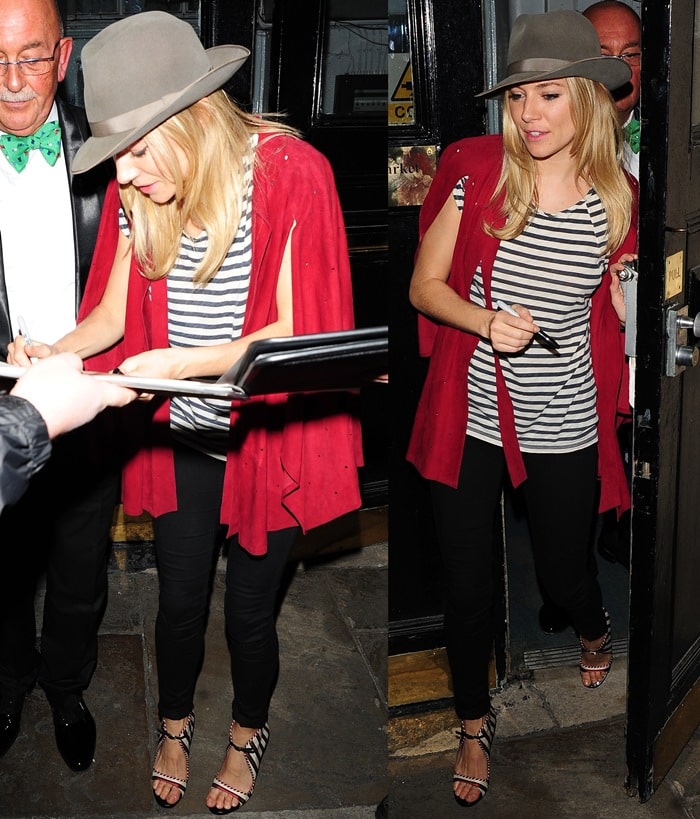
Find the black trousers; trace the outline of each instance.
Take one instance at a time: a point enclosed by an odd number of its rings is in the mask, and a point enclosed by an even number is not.
[[[467,436],[457,489],[435,482],[430,482],[438,540],[443,558],[446,644],[453,681],[456,713],[460,719],[479,719],[490,709],[488,668],[493,638],[494,573],[499,570],[494,561],[494,526],[505,476],[503,449]],[[590,541],[595,518],[597,495],[597,448],[593,446],[573,453],[547,455],[523,453],[528,477],[522,487],[529,522],[536,571],[543,587],[553,602],[566,610],[576,630],[587,639],[599,638],[606,629],[601,593],[594,564],[590,557]]]
[[[25,693],[38,681],[52,704],[59,704],[66,694],[81,694],[88,686],[97,664],[97,634],[107,601],[107,572],[110,547],[110,528],[119,493],[119,471],[115,453],[97,448],[109,425],[98,419],[94,423],[55,440],[51,458],[42,471],[33,478],[26,493],[14,507],[5,507],[0,520],[0,693],[13,697]],[[46,590],[38,651],[36,645],[35,598],[38,580],[46,572]]]
[[[196,682],[203,662],[208,609],[219,550],[222,544],[223,528],[219,522],[225,463],[184,446],[175,448],[175,463],[178,511],[158,517],[154,522],[154,530],[160,588],[156,635],[160,716],[171,719],[182,719],[193,709]],[[268,533],[268,553],[260,557],[252,556],[233,539],[229,542],[224,608],[226,635],[230,656],[233,689],[232,718],[245,727],[258,728],[267,722],[269,706],[279,669],[279,651],[275,618],[277,594],[297,531],[296,527]]]

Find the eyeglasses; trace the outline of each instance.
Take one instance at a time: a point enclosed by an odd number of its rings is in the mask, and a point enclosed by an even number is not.
[[[631,66],[640,66],[641,60],[642,52],[625,52],[618,54],[609,54],[604,56],[609,56],[618,59],[622,60],[626,63]]]
[[[51,69],[51,64],[55,59],[56,48],[60,45],[60,39],[53,48],[52,55],[48,57],[32,58],[13,61],[0,61],[0,76],[6,76],[10,66],[16,65],[21,74],[28,76],[38,76],[47,74]]]

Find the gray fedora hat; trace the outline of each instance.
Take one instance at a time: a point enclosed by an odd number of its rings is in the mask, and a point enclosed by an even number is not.
[[[81,56],[85,87],[85,107],[92,134],[77,152],[70,168],[74,174],[82,173],[120,152],[175,114],[222,87],[247,59],[250,53],[247,48],[237,45],[223,45],[205,50],[190,24],[165,12],[154,11],[135,14],[107,26],[84,46]]]
[[[602,56],[599,38],[592,23],[580,13],[572,10],[559,10],[536,14],[520,14],[512,26],[507,58],[506,77],[494,86],[479,93],[477,97],[494,95],[507,88],[527,83],[570,77],[584,77],[601,83],[610,90],[620,87],[630,80],[631,70],[625,62],[615,57]]]

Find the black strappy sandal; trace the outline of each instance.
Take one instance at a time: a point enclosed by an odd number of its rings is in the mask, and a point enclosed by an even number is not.
[[[458,754],[465,740],[476,740],[480,747],[487,761],[487,775],[485,779],[460,774],[455,772],[453,776],[453,782],[464,782],[476,786],[481,794],[475,801],[468,801],[454,794],[455,799],[460,806],[472,807],[482,800],[488,791],[490,778],[490,752],[496,728],[496,710],[491,706],[477,734],[468,734],[464,729],[463,722],[457,734],[459,741]]]
[[[193,711],[188,716],[182,731],[176,735],[170,734],[166,729],[164,719],[158,731],[160,738],[156,747],[155,758],[166,739],[178,741],[185,755],[186,761],[186,779],[180,779],[159,771],[154,767],[152,771],[152,781],[161,780],[176,785],[180,791],[180,797],[175,803],[169,803],[153,792],[154,798],[158,805],[164,808],[172,808],[180,802],[186,791],[190,773],[189,766],[189,754],[194,732],[195,720]]]
[[[591,690],[600,687],[606,679],[611,669],[613,659],[612,646],[611,621],[608,611],[604,610],[606,625],[606,632],[602,639],[601,645],[596,649],[587,648],[584,644],[582,636],[580,637],[581,653],[579,668],[581,674],[583,687]],[[604,672],[603,678],[589,685],[583,683],[583,672]],[[597,658],[601,657],[607,654],[609,658],[607,662],[596,662]]]
[[[244,792],[226,783],[217,777],[212,780],[212,787],[234,795],[239,802],[230,808],[224,808],[208,807],[211,813],[217,815],[226,815],[236,810],[246,803],[253,794],[260,765],[270,737],[270,729],[267,723],[255,733],[244,746],[238,746],[233,741],[233,733],[235,722],[232,722],[229,734],[229,740],[225,754],[232,748],[238,752],[243,753],[252,778],[252,783],[249,790]]]

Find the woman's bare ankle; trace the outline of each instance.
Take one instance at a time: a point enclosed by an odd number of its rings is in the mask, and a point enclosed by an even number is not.
[[[242,726],[234,720],[231,725],[230,733],[234,744],[241,746],[246,745],[260,729],[258,728],[251,728]]]

